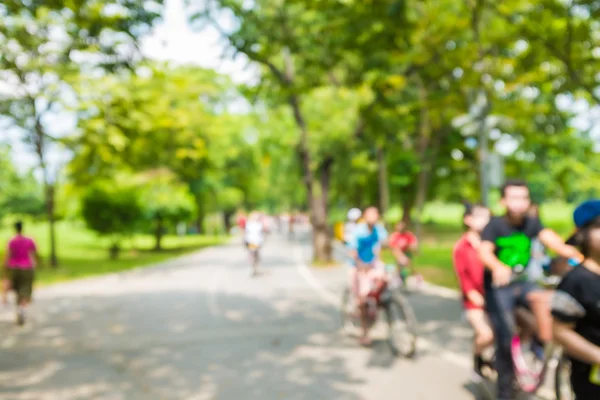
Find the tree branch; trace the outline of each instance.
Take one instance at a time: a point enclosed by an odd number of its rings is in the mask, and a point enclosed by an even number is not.
[[[586,91],[595,102],[600,106],[600,97],[595,92],[595,87],[583,81],[583,80],[577,69],[572,63],[570,57],[563,53],[550,41],[534,33],[525,25],[520,25],[521,32],[530,39],[541,44],[555,57],[562,62],[571,80],[582,89]],[[495,12],[509,23],[514,24],[511,20],[510,16],[504,14],[494,5],[490,5]]]
[[[226,33],[222,27],[218,24],[212,16],[207,15],[207,18],[220,35],[227,40],[232,47],[238,52],[245,54],[249,59],[265,66],[270,70],[281,83],[287,86],[291,84],[286,78],[286,76],[282,70],[269,60],[261,56],[256,52],[248,48],[237,43],[231,35]]]

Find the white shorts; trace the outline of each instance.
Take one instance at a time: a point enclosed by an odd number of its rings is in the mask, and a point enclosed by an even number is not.
[[[387,277],[385,266],[382,262],[376,262],[368,266],[352,267],[349,273],[349,285],[354,295],[358,297],[365,297],[372,289],[377,281],[385,280]]]

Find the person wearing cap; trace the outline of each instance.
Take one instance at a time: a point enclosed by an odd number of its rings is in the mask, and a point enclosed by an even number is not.
[[[357,208],[353,208],[348,211],[347,216],[347,221],[344,227],[344,241],[347,245],[349,243],[354,233],[354,229],[357,227],[358,221],[362,215],[362,211]]]
[[[583,262],[576,268],[571,269],[563,278],[552,298],[553,332],[555,341],[561,345],[571,360],[571,384],[577,400],[600,399],[600,200],[593,200],[582,203],[574,212],[573,217],[577,232],[572,241],[579,246],[584,257]]]

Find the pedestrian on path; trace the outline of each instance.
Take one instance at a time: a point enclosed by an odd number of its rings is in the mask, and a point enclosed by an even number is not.
[[[3,301],[6,302],[7,291],[11,288],[15,292],[17,299],[17,314],[16,318],[18,326],[25,323],[26,308],[31,304],[35,266],[40,264],[40,260],[34,240],[23,235],[23,223],[19,221],[15,225],[16,235],[9,242],[6,251],[5,260],[3,264],[5,268],[5,280],[3,290]]]

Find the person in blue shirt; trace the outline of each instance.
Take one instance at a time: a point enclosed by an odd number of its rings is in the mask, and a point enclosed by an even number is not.
[[[357,301],[361,315],[361,321],[363,332],[360,341],[362,345],[368,345],[372,342],[368,336],[369,325],[368,320],[368,296],[371,291],[381,287],[385,282],[386,278],[385,267],[380,259],[380,254],[382,246],[386,243],[388,235],[386,230],[379,221],[380,217],[379,212],[376,207],[370,207],[365,210],[363,216],[364,222],[357,225],[349,242],[352,257],[355,261],[355,267],[350,270],[350,286]]]

